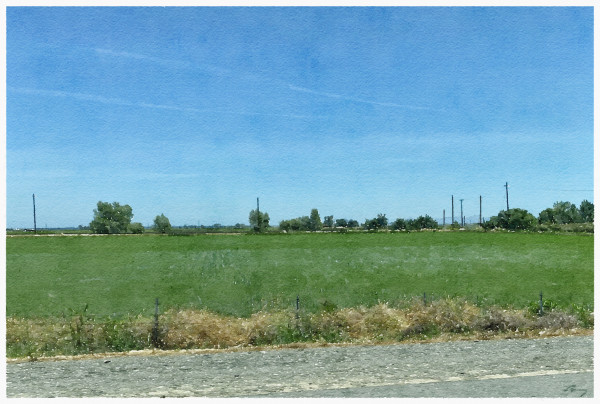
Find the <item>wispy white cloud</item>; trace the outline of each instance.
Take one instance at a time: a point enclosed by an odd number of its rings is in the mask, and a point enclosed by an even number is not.
[[[170,68],[186,69],[187,68],[199,68],[213,74],[231,74],[231,70],[204,63],[201,64],[188,62],[174,59],[166,59],[135,53],[99,48],[95,48],[94,50],[97,54],[111,57],[132,59],[145,61],[161,65]]]
[[[243,111],[239,110],[233,111],[218,109],[202,109],[190,107],[142,102],[133,102],[119,98],[106,97],[98,95],[89,94],[56,90],[50,90],[26,88],[14,87],[8,87],[7,90],[18,93],[36,95],[76,99],[84,101],[95,102],[104,104],[113,105],[155,109],[176,111],[192,113],[208,113],[237,115],[254,116],[269,116],[293,118],[303,119],[314,118],[319,118],[319,116],[311,115],[289,114],[265,113]]]
[[[164,59],[140,54],[100,48],[95,48],[96,53],[116,57],[147,61],[171,68],[198,68],[212,74],[233,76],[239,78],[258,81],[268,82],[283,86],[287,85],[293,91],[306,93],[324,97],[332,98],[360,103],[387,107],[417,110],[441,111],[438,109],[414,105],[374,101],[327,92],[314,90],[286,83],[276,79],[246,72],[235,72],[229,69],[207,64],[200,64],[168,59]],[[286,116],[304,118],[305,116],[291,114]]]
[[[97,54],[114,57],[126,58],[130,59],[143,60],[170,67],[183,68],[190,67],[189,63],[181,61],[158,58],[140,54],[120,51],[115,51],[108,49],[96,48],[94,49]]]
[[[16,180],[29,179],[42,179],[46,180],[59,179],[63,179],[72,177],[76,175],[76,171],[65,169],[28,169],[24,170],[14,171],[18,173],[13,178],[11,169],[11,178]]]
[[[70,92],[55,90],[49,90],[28,88],[16,87],[8,87],[7,90],[18,93],[25,94],[48,96],[52,97],[71,98],[87,101],[97,102],[107,104],[129,106],[136,106],[136,104],[119,98],[112,98],[82,93]]]
[[[416,110],[434,110],[439,111],[439,110],[428,107],[419,106],[413,105],[383,102],[372,101],[359,98],[346,96],[338,94],[314,90],[289,84],[288,86],[291,90],[330,98],[334,98],[349,101],[373,105],[397,108],[411,109]]]
[[[212,176],[206,172],[206,174],[192,173],[170,173],[148,172],[144,170],[133,171],[127,172],[120,174],[120,178],[124,178],[130,180],[167,180],[171,181],[176,180],[182,180],[202,178],[209,178]]]

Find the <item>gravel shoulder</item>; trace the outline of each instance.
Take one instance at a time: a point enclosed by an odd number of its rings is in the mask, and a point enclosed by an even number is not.
[[[7,397],[252,397],[261,396],[286,397],[593,397],[593,335],[533,339],[518,339],[367,346],[280,349],[217,353],[189,353],[174,355],[134,355],[74,360],[7,363]]]

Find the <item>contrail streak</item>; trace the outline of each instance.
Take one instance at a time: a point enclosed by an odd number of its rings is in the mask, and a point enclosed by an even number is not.
[[[261,81],[266,81],[283,85],[287,84],[288,88],[294,91],[306,93],[324,97],[332,98],[360,103],[379,106],[419,110],[423,110],[440,111],[440,110],[427,107],[387,102],[382,102],[374,101],[332,93],[312,90],[304,87],[297,86],[257,75],[243,73],[236,75]],[[143,60],[174,68],[200,68],[213,74],[230,75],[235,73],[227,69],[205,64],[199,65],[176,60],[163,59],[145,55],[127,52],[100,48],[93,49],[98,53],[116,57],[121,57],[139,60]]]
[[[133,102],[118,98],[112,98],[89,94],[56,90],[50,90],[23,88],[8,87],[7,90],[25,94],[40,95],[54,97],[70,98],[75,99],[111,105],[127,106],[132,107],[168,110],[193,113],[209,113],[254,116],[272,116],[303,119],[314,118],[318,118],[318,116],[310,115],[311,116],[292,114],[260,113],[256,112],[234,111],[211,109],[201,109],[190,107],[184,107],[172,105],[158,104],[142,102]]]
[[[326,97],[346,100],[355,102],[381,106],[400,108],[412,109],[419,110],[435,110],[428,107],[417,106],[404,104],[381,102],[366,100],[359,98],[345,96],[338,94],[313,90],[289,84],[288,86],[290,90]]]

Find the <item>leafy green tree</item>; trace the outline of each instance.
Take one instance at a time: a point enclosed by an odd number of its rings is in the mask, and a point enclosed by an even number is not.
[[[154,227],[156,231],[163,234],[171,231],[171,225],[169,219],[163,214],[159,215],[157,215],[154,220]]]
[[[377,230],[381,229],[386,228],[388,224],[388,220],[385,214],[378,214],[376,218],[370,219],[366,219],[364,224],[363,225],[366,229],[371,230]]]
[[[439,227],[438,223],[432,218],[428,215],[420,216],[415,219],[409,219],[406,223],[406,228],[409,230],[435,229]]]
[[[417,225],[422,229],[437,229],[439,226],[437,222],[431,216],[427,215],[423,216],[419,216],[416,220]]]
[[[554,209],[550,208],[548,208],[544,210],[538,215],[538,222],[541,224],[552,224],[556,223],[555,218],[555,213]]]
[[[286,232],[291,230],[291,221],[289,220],[281,220],[279,224],[279,229]]]
[[[255,210],[251,210],[249,214],[249,220],[250,226],[254,228],[254,231],[261,232],[269,228],[270,226],[269,222],[270,220],[268,213]]]
[[[531,230],[537,225],[537,219],[533,215],[526,210],[518,208],[514,208],[507,211],[500,211],[498,216],[490,218],[493,223],[497,223],[496,227],[499,227],[511,230]]]
[[[388,224],[388,219],[385,214],[378,214],[376,218],[379,228],[387,228]]]
[[[309,230],[313,231],[322,230],[323,227],[318,210],[318,209],[313,208],[311,211],[310,215]]]
[[[358,221],[353,219],[349,219],[351,220],[348,220],[348,227],[351,228],[358,228],[360,225]]]
[[[144,233],[144,229],[145,230],[143,226],[140,222],[134,222],[129,225],[129,232],[135,234],[140,234]]]
[[[329,216],[325,216],[324,218],[323,225],[324,227],[328,227],[330,228],[334,227],[334,223],[333,216],[331,215]]]
[[[394,230],[402,230],[406,229],[406,221],[402,218],[397,218],[391,225],[391,229]]]
[[[99,201],[95,210],[94,208],[94,217],[90,224],[90,228],[94,233],[101,234],[113,234],[126,233],[129,225],[133,216],[132,209],[129,205],[121,205],[117,202],[110,203]]]
[[[583,200],[580,205],[579,210],[579,212],[582,222],[594,222],[594,204],[586,200]]]
[[[311,219],[307,216],[303,216],[292,220],[293,221],[292,226],[293,226],[293,230],[300,230],[307,231],[311,230]]]
[[[342,218],[343,219],[336,219],[335,224],[336,227],[348,227],[348,222],[347,220]]]
[[[486,230],[490,230],[495,228],[498,227],[497,217],[492,217],[486,221],[485,220],[482,224],[482,228]],[[458,223],[456,227],[457,228],[459,228]],[[450,227],[453,228],[454,224]]]
[[[561,202],[556,202],[553,206],[554,215],[555,223],[560,224],[572,223],[576,223],[581,221],[581,219],[578,208],[570,202],[559,201]]]
[[[291,231],[306,231],[310,230],[310,218],[307,216],[303,216],[301,217],[288,220],[284,220],[280,221],[279,226],[280,230]]]

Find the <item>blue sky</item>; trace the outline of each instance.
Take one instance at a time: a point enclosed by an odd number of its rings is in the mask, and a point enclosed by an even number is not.
[[[459,216],[461,198],[465,216],[479,215],[479,195],[483,198],[483,217],[490,217],[506,207],[504,182],[509,182],[509,204],[537,214],[555,202],[593,200],[593,7],[492,7],[190,8],[8,7],[7,12],[6,227],[33,227],[32,194],[36,195],[38,228],[88,225],[98,200],[131,205],[135,220],[149,226],[156,215],[164,213],[174,225],[245,223],[258,198],[274,224],[318,210],[322,216],[363,220],[384,212],[390,220],[428,214],[436,218],[451,216],[451,194],[455,199],[455,215]]]

